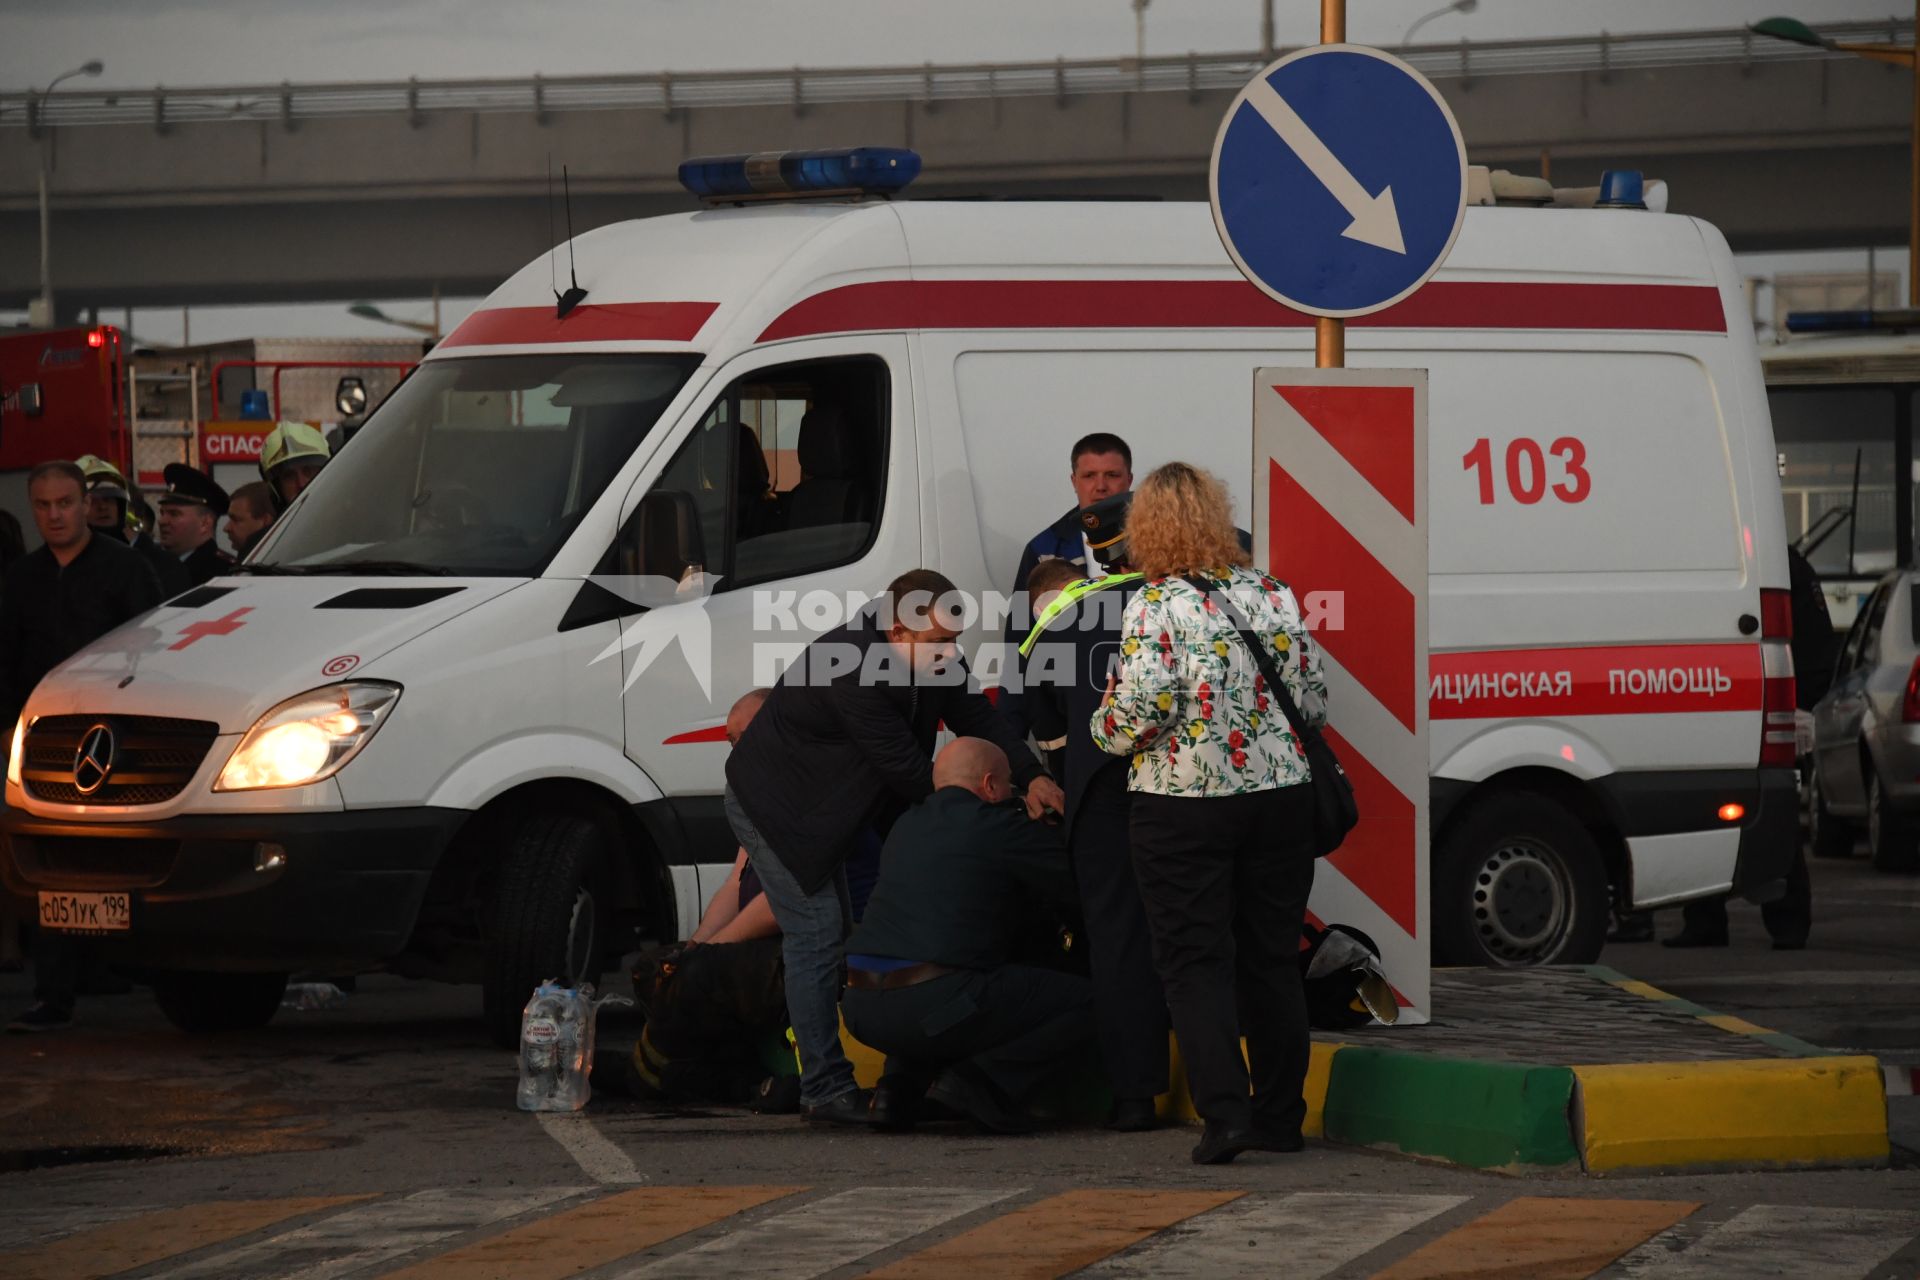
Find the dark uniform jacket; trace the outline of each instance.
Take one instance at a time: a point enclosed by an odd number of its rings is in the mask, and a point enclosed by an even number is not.
[[[869,613],[816,639],[782,677],[729,756],[725,775],[737,800],[766,841],[809,894],[827,884],[852,851],[856,836],[868,826],[883,834],[901,810],[932,792],[931,750],[941,723],[958,735],[986,738],[1005,750],[1022,785],[1045,772],[977,687],[958,658],[960,683],[912,684],[904,677],[905,666]],[[862,673],[875,671],[877,663],[895,679],[863,682]]]
[[[138,554],[120,542],[95,534],[69,564],[62,568],[44,545],[14,561],[0,581],[0,711],[9,723],[16,719],[36,684],[57,664],[123,623],[158,605],[161,597],[155,577]]]
[[[142,535],[132,545],[135,552],[141,556],[153,571],[158,581],[163,599],[169,599],[186,591],[196,584],[190,576],[187,566],[177,557],[159,546],[150,536]]]
[[[903,815],[894,825],[883,848],[879,880],[862,921],[847,944],[848,953],[984,970],[1010,962],[1020,949],[1026,907],[1038,900],[1061,905],[1072,904],[1075,896],[1065,852],[1055,828],[1031,820],[1015,805],[990,806],[966,788],[946,787]]]
[[[186,570],[191,586],[200,586],[215,577],[231,572],[236,562],[233,557],[220,549],[213,540],[210,539],[179,560]]]
[[[1143,583],[1136,577],[1120,585],[1102,588],[1085,596],[1058,615],[1037,640],[1024,665],[1030,685],[1026,692],[1029,707],[1045,705],[1066,724],[1065,778],[1060,780],[1066,796],[1066,838],[1071,842],[1073,826],[1082,811],[1081,803],[1095,777],[1106,769],[1127,770],[1131,758],[1109,754],[1094,744],[1088,725],[1105,696],[1106,674],[1120,650],[1123,609]]]

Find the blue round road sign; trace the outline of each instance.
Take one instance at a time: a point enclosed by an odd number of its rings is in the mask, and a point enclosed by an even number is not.
[[[1234,99],[1216,136],[1210,171],[1210,196],[1216,227],[1235,264],[1257,287],[1291,308],[1317,316],[1350,317],[1385,309],[1417,290],[1442,263],[1459,231],[1465,207],[1466,159],[1462,136],[1443,99],[1428,81],[1401,60],[1369,47],[1336,44],[1305,48],[1269,65]]]

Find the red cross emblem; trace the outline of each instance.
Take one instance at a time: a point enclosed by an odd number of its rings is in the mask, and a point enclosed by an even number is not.
[[[228,635],[245,625],[240,619],[246,614],[252,611],[251,607],[243,607],[217,620],[201,621],[190,624],[180,634],[182,638],[170,646],[170,650],[184,649],[200,639],[210,636]]]

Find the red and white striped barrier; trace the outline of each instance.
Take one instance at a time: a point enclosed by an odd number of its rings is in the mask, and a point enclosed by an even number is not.
[[[1309,908],[1317,918],[1361,928],[1380,945],[1384,972],[1401,997],[1403,1022],[1424,1022],[1430,1016],[1426,372],[1419,370],[1311,370],[1280,368],[1256,370],[1254,423],[1255,555],[1300,598],[1326,664],[1330,716],[1328,737],[1353,782],[1362,818],[1341,849],[1320,863]]]

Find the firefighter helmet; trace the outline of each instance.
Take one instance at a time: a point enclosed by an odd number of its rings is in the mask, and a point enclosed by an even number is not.
[[[263,479],[268,482],[276,508],[282,511],[306,485],[301,482],[290,495],[284,491],[282,480],[297,470],[305,472],[307,481],[330,459],[331,449],[324,434],[315,426],[301,421],[281,421],[263,440],[258,467]]]

